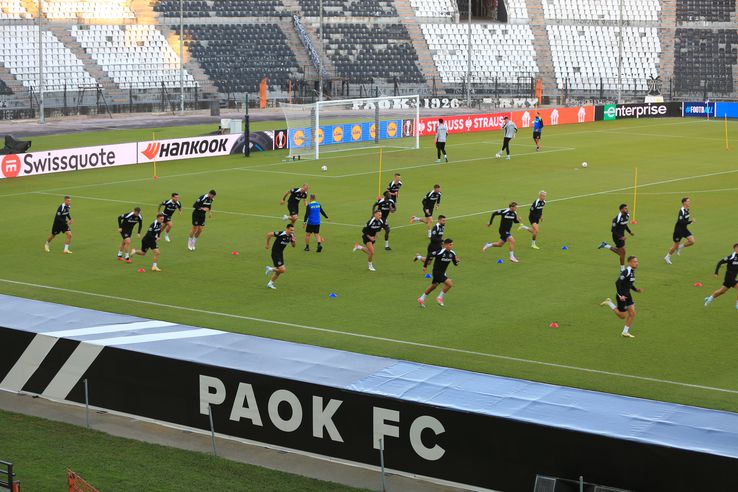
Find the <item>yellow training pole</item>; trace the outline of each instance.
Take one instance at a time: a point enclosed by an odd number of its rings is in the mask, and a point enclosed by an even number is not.
[[[379,162],[378,183],[378,192],[376,196],[381,197],[382,193],[381,192],[381,186],[382,166],[383,150],[384,149],[380,148]]]
[[[158,179],[156,164],[156,156],[154,156],[153,163],[153,178],[154,180]],[[156,133],[154,132],[152,132],[152,140],[155,141],[156,141]]]
[[[637,198],[638,173],[637,166],[635,169],[634,186],[633,209],[632,221],[631,222],[632,224],[636,224]]]
[[[727,151],[731,150],[729,149],[728,130],[727,115],[725,112],[724,117],[724,125],[725,145],[725,150]]]

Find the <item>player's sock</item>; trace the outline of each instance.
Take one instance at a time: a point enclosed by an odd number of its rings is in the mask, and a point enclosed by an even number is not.
[[[428,238],[432,237],[431,236],[431,230],[429,229],[427,233]]]
[[[414,257],[414,261],[417,261],[422,259],[422,256],[421,255],[416,253]]]
[[[438,294],[438,298],[442,300],[444,298],[445,292],[441,291],[439,295]]]
[[[129,259],[130,257],[128,252],[126,252],[125,257],[125,259]]]
[[[389,247],[389,242],[387,239],[385,242],[385,247],[389,248],[387,247]]]
[[[706,308],[714,299],[715,298],[711,295],[707,297],[706,297],[704,301],[704,304]]]
[[[70,245],[66,244],[64,246],[64,251],[68,251],[69,250],[69,246]]]
[[[424,301],[425,301],[426,297],[426,295],[424,292],[419,298],[419,300]]]
[[[122,257],[123,255],[122,251],[120,249],[117,254],[118,257]]]
[[[515,258],[515,255],[513,251],[511,251],[509,252],[509,256],[511,259]]]
[[[608,301],[607,303],[608,307],[612,310],[616,309],[616,305],[611,301]]]
[[[152,268],[157,268],[158,266],[157,262],[153,262],[152,264]]]
[[[531,244],[532,246],[536,246],[537,244],[536,245],[536,240],[532,240]]]
[[[628,326],[624,326],[622,333],[623,334],[628,334],[629,332],[629,328]]]
[[[483,252],[487,250],[488,249],[494,245],[491,243],[485,243],[483,246],[482,250]]]
[[[519,230],[530,231],[530,227],[525,225],[521,225],[520,227],[519,225]]]

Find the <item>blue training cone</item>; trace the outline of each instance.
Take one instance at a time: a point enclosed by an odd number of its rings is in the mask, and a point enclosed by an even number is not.
[[[564,251],[568,250],[568,248],[565,244],[563,247],[562,245],[562,250],[566,250]]]
[[[430,273],[426,273],[425,276],[425,278],[430,278],[432,277]]]
[[[336,298],[337,296],[337,294],[335,293],[330,293],[329,296],[329,298]]]
[[[497,264],[502,264],[503,262],[503,260],[502,259],[498,259],[497,262]]]

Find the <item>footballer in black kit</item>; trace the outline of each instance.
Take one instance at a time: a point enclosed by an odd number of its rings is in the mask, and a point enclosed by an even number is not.
[[[400,179],[401,176],[400,173],[395,173],[393,180],[389,182],[386,191],[390,192],[390,197],[397,205],[399,197],[400,190],[403,185],[402,181]]]
[[[266,266],[265,271],[266,275],[273,274],[266,287],[272,289],[276,289],[275,283],[281,274],[286,273],[286,268],[284,262],[284,250],[289,244],[294,248],[296,245],[296,238],[294,234],[294,224],[287,224],[284,231],[279,231],[269,232],[266,236],[266,249],[269,249],[271,240],[274,239],[274,243],[271,248],[271,255],[273,266]]]
[[[683,249],[694,245],[695,241],[694,237],[688,227],[694,221],[691,217],[690,207],[692,201],[687,197],[682,198],[682,206],[678,212],[677,221],[674,228],[673,237],[673,244],[664,259],[667,264],[672,264],[671,257],[675,252],[678,256]],[[683,239],[687,239],[684,244],[680,243]]]
[[[391,250],[389,243],[390,226],[389,225],[388,220],[390,213],[394,213],[396,210],[396,206],[394,201],[390,196],[390,191],[385,191],[384,195],[373,204],[372,212],[379,211],[381,212],[381,217],[384,222],[385,238],[385,250]]]
[[[733,252],[729,255],[721,259],[717,264],[715,270],[715,277],[718,278],[720,269],[723,264],[727,265],[727,269],[724,278],[722,286],[711,295],[705,298],[705,308],[716,298],[722,295],[732,288],[738,288],[738,243],[733,245]],[[736,308],[738,311],[738,299],[736,302]]]
[[[71,196],[64,196],[62,204],[57,208],[51,230],[51,232],[44,244],[44,249],[46,252],[50,252],[50,243],[58,234],[65,234],[64,254],[73,254],[69,249],[71,244],[72,234],[70,228],[72,221],[70,213],[71,205]]]
[[[136,255],[145,256],[148,250],[152,250],[153,256],[153,262],[151,270],[155,272],[159,272],[161,271],[158,267],[158,260],[160,255],[160,251],[158,246],[158,242],[162,230],[165,217],[163,213],[158,213],[155,220],[149,227],[142,240],[141,246],[141,250],[131,249],[131,255]]]
[[[424,261],[424,270],[432,260],[433,262],[432,283],[417,300],[421,307],[425,307],[425,298],[439,285],[444,285],[442,291],[436,299],[436,301],[440,306],[444,306],[444,299],[445,295],[453,286],[453,281],[447,277],[446,272],[449,264],[458,265],[460,260],[453,249],[453,239],[447,239],[443,241],[443,245],[441,249],[428,256]]]
[[[421,202],[424,214],[423,218],[415,216],[411,217],[410,224],[413,224],[417,222],[422,222],[426,223],[428,231],[428,235],[430,238],[430,230],[433,224],[433,213],[436,206],[440,207],[441,199],[441,188],[439,184],[436,184],[431,191],[425,195]]]
[[[510,261],[517,263],[518,261],[514,253],[516,243],[515,238],[511,235],[511,231],[513,224],[520,223],[517,213],[518,204],[512,201],[507,208],[494,211],[491,215],[487,227],[491,227],[495,217],[500,216],[501,220],[499,228],[499,240],[492,243],[485,243],[482,249],[483,252],[492,247],[501,247],[508,243]]]
[[[157,212],[162,212],[165,216],[163,232],[166,241],[170,243],[169,233],[171,230],[173,225],[172,218],[174,213],[178,211],[181,216],[182,212],[182,207],[180,202],[178,193],[172,193],[170,199],[161,202],[158,208]]]
[[[299,207],[300,201],[304,201],[307,206],[307,200],[309,187],[307,183],[306,183],[299,187],[292,188],[285,193],[281,199],[280,204],[284,205],[286,199],[288,211],[288,214],[283,216],[283,220],[289,220],[293,225],[297,222],[299,215]]]
[[[413,261],[420,261],[425,263],[428,258],[432,259],[433,255],[438,252],[443,248],[443,236],[445,232],[446,217],[443,215],[439,215],[436,223],[431,230],[431,233],[429,243],[427,247],[427,252],[425,257],[416,252]],[[427,268],[425,265],[424,270]]]
[[[597,249],[608,249],[620,257],[621,270],[625,269],[626,254],[625,243],[625,234],[626,230],[631,236],[634,236],[628,225],[630,218],[627,205],[622,203],[619,207],[619,212],[612,221],[611,230],[614,246],[606,242],[601,242]]]
[[[618,318],[625,320],[625,325],[621,334],[624,338],[635,338],[629,331],[632,326],[636,314],[635,309],[635,304],[633,300],[631,290],[639,293],[643,290],[635,286],[635,271],[638,267],[638,260],[634,255],[627,258],[628,266],[621,271],[619,276],[615,283],[617,305],[613,303],[610,297],[604,300],[600,305],[609,307]]]
[[[212,218],[212,207],[216,192],[215,190],[210,190],[209,192],[199,197],[193,204],[192,223],[192,228],[188,238],[188,249],[193,252],[196,248],[196,243],[202,232],[205,225],[206,215]]]
[[[373,264],[373,259],[375,251],[375,247],[376,235],[385,227],[385,223],[382,219],[382,215],[381,211],[375,209],[373,216],[366,224],[362,230],[362,240],[365,246],[362,246],[358,243],[356,243],[353,249],[354,252],[359,250],[367,254],[368,258],[368,269],[371,271],[375,271]]]
[[[532,240],[531,247],[534,249],[540,249],[537,245],[537,239],[539,231],[539,225],[543,218],[543,209],[546,204],[546,200],[547,192],[542,190],[539,194],[538,198],[533,202],[530,208],[528,219],[530,226],[520,225],[519,230],[529,231],[532,235]]]
[[[117,256],[118,260],[130,263],[129,249],[134,227],[138,225],[138,236],[140,237],[143,221],[140,208],[136,207],[133,211],[119,215],[117,220],[118,226],[118,230],[121,236],[122,240]]]

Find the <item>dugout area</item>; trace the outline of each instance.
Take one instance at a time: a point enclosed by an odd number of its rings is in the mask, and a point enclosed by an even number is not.
[[[210,414],[217,434],[294,452],[371,467],[379,467],[381,438],[387,471],[475,489],[532,491],[537,474],[575,479],[583,474],[588,481],[631,490],[730,490],[738,465],[738,414],[569,388],[194,327],[0,295],[0,390],[27,393],[72,404],[85,404],[85,384],[90,407],[210,432]]]

